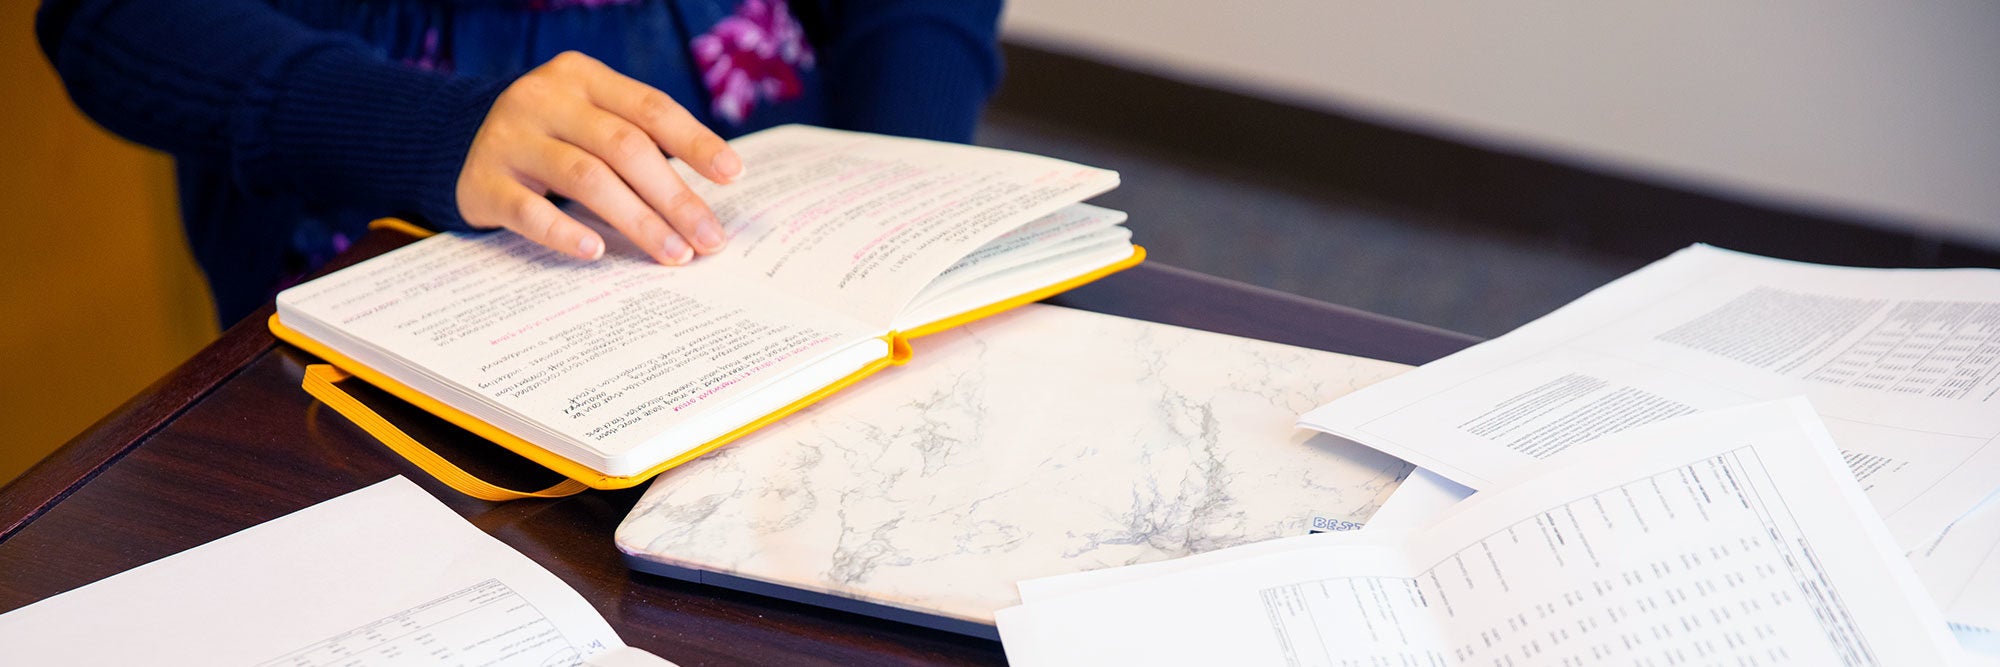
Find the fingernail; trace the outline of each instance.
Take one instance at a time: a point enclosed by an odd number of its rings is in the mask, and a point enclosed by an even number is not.
[[[719,224],[712,220],[708,220],[698,225],[695,236],[696,243],[706,250],[711,252],[720,248],[724,240]]]
[[[580,256],[586,259],[594,260],[599,258],[602,255],[604,248],[602,241],[592,234],[581,239],[578,244],[578,251]]]
[[[684,264],[692,260],[695,252],[680,236],[670,233],[663,243],[663,255],[670,258],[670,264]]]
[[[744,170],[740,157],[732,150],[725,150],[715,157],[712,164],[713,170],[722,177],[732,180],[740,176]]]

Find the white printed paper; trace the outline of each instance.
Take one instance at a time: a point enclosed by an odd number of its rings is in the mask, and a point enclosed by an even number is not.
[[[1870,509],[1808,404],[1794,400],[1714,411],[1633,431],[1521,472],[1518,483],[1475,494],[1438,523],[1412,534],[1357,532],[1297,538],[1289,548],[1117,584],[1089,588],[1003,610],[997,616],[1009,659],[1017,667],[1112,664],[1195,665],[1789,664],[1793,665],[1942,665],[1958,653],[1940,615]]]
[[[1533,462],[1628,428],[1685,414],[1795,395],[1809,397],[1898,544],[1911,549],[1929,540],[2000,485],[2000,274],[1990,270],[1889,270],[1828,267],[1763,258],[1697,245],[1633,273],[1506,335],[1309,412],[1300,423],[1384,450],[1477,490],[1502,482]]]
[[[1451,481],[1433,472],[1416,467],[1376,513],[1368,518],[1366,529],[1378,532],[1407,532],[1432,524],[1475,492],[1470,488]]]
[[[473,527],[407,479],[397,477],[0,616],[0,650],[8,664],[305,667],[373,667],[445,664],[533,667],[576,666],[595,654],[624,645],[606,622],[579,594],[531,560]]]
[[[1996,495],[1954,523],[1942,536],[1908,554],[1917,574],[1955,628],[1965,633],[1988,636],[2000,634],[2000,495]]]

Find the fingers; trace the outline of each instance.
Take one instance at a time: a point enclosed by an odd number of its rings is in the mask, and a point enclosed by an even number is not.
[[[686,263],[696,255],[718,252],[727,241],[716,216],[670,164],[667,155],[678,157],[707,179],[725,183],[741,175],[743,164],[734,150],[668,96],[578,53],[565,53],[516,80],[496,100],[476,134],[459,177],[457,191],[460,213],[475,227],[505,227],[560,252],[585,259],[601,257],[605,246],[598,234],[561,211],[543,196],[553,191],[585,205],[656,260],[668,264]]]
[[[501,226],[539,244],[579,259],[594,260],[603,256],[605,246],[601,238],[587,226],[564,213],[544,195],[512,180],[495,179],[479,199],[495,210],[480,212],[477,218],[468,210],[466,218],[476,226]]]
[[[645,206],[645,211],[632,210],[618,193],[602,193],[597,200],[611,209],[601,208],[583,193],[563,193],[580,200],[665,263],[683,263],[691,259],[696,249],[705,255],[719,251],[725,243],[721,225],[706,203],[692,192],[645,132],[619,116],[588,106],[555,137],[581,148],[607,163]],[[609,186],[577,183],[571,187],[601,189]]]
[[[692,114],[666,94],[597,63],[602,73],[589,79],[587,89],[592,103],[629,121],[641,128],[667,153],[679,158],[705,177],[717,183],[729,183],[742,174],[744,165],[736,152],[721,138],[697,120]]]

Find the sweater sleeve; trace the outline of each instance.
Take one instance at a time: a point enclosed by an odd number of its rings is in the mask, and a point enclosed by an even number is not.
[[[194,155],[223,160],[240,186],[253,193],[292,192],[310,201],[341,202],[417,217],[440,228],[465,228],[455,202],[455,181],[476,129],[508,80],[447,76],[393,63],[351,36],[314,30],[254,0],[48,0],[37,15],[36,36],[79,109],[104,127],[133,141],[177,155]]]
[[[821,48],[826,70],[830,120],[837,126],[850,129],[964,142],[971,140],[983,106],[999,82],[1001,67],[997,44],[998,0],[862,0],[825,3],[830,38]]]

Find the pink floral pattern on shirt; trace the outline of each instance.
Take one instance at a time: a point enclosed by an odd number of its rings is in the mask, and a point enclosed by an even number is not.
[[[741,125],[758,103],[781,102],[797,98],[803,93],[799,72],[812,70],[815,57],[801,27],[791,15],[784,1],[744,0],[732,15],[724,18],[706,33],[694,38],[690,46],[711,99],[711,111],[715,117],[734,125]]]

